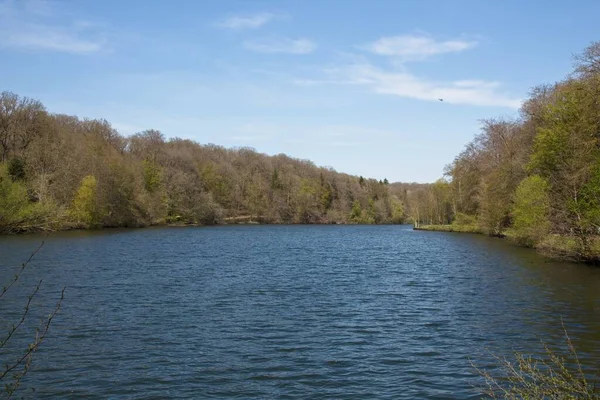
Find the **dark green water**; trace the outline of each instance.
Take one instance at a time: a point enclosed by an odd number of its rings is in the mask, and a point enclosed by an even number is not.
[[[408,226],[227,226],[210,228],[171,228],[53,234],[30,266],[13,295],[0,300],[0,314],[3,327],[16,318],[26,292],[36,279],[44,279],[44,287],[34,304],[35,312],[46,313],[58,296],[60,287],[67,286],[66,299],[49,337],[37,354],[22,395],[28,398],[144,399],[175,398],[330,398],[348,399],[385,398],[478,398],[471,386],[480,383],[468,359],[485,368],[490,362],[489,352],[510,356],[513,349],[539,351],[541,338],[551,344],[562,344],[561,316],[585,365],[600,365],[600,269],[548,260],[503,241],[476,235],[412,231]],[[39,235],[0,238],[0,277],[4,283],[41,240]]]

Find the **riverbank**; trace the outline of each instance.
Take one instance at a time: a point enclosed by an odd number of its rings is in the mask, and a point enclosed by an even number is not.
[[[471,233],[477,234],[481,234],[485,233],[478,227],[473,225],[421,225],[419,226],[413,226],[413,230],[435,231],[448,232]]]
[[[239,217],[226,217],[219,221],[212,223],[167,222],[148,224],[97,226],[92,226],[86,227],[78,225],[65,223],[61,225],[57,224],[53,226],[35,226],[24,229],[17,229],[10,231],[0,232],[0,236],[5,236],[35,234],[48,234],[60,232],[79,231],[98,231],[116,229],[141,229],[167,227],[205,227],[216,226],[239,225],[377,225],[381,226],[392,225],[401,225],[405,223],[363,223],[332,221],[296,222],[269,221],[259,218],[247,216],[241,216]]]
[[[541,254],[551,258],[596,265],[600,265],[600,236],[590,237],[586,238],[585,244],[579,238],[559,235],[550,235],[546,237],[534,246],[528,245],[524,245],[518,241],[513,233],[509,229],[501,234],[493,236],[495,237],[508,240],[518,246],[533,248]],[[427,225],[413,226],[413,230],[480,234],[486,234],[481,228],[475,225],[464,225],[452,224],[450,225]]]

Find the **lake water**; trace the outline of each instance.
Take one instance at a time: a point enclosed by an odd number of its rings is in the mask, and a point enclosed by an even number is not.
[[[36,354],[32,370],[25,381],[24,398],[149,399],[172,398],[334,398],[338,399],[437,398],[478,398],[471,386],[481,383],[469,360],[481,367],[489,366],[490,353],[509,356],[513,350],[540,351],[540,338],[551,344],[564,344],[561,317],[585,365],[598,366],[600,358],[600,268],[551,261],[507,242],[478,235],[412,231],[409,226],[225,226],[201,228],[165,228],[52,234],[11,294],[0,301],[1,323],[13,322],[24,304],[22,295],[39,279],[44,279],[43,288],[33,304],[34,312],[47,313],[59,296],[60,287],[67,286],[63,307],[41,349]],[[41,240],[42,235],[0,237],[0,282],[5,283]]]

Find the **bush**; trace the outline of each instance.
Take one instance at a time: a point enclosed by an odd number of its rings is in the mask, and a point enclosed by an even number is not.
[[[467,225],[473,226],[477,225],[477,220],[475,216],[473,216],[462,213],[458,212],[460,213],[457,213],[455,218],[453,222],[453,224],[462,226]]]
[[[9,173],[7,165],[0,163],[0,233],[13,233],[26,231],[45,230],[50,230],[55,228],[58,211],[56,205],[52,202],[31,202],[25,184],[19,181],[13,181]]]
[[[495,375],[479,369],[473,365],[476,370],[485,380],[485,386],[480,389],[481,393],[492,399],[581,399],[596,400],[600,399],[600,376],[588,377],[584,371],[573,345],[565,329],[565,337],[568,350],[564,356],[554,351],[544,344],[545,354],[540,357],[534,357],[515,352],[513,363],[504,357],[495,357],[499,364],[499,373]]]
[[[97,182],[95,176],[89,175],[83,178],[74,198],[70,211],[71,218],[77,227],[92,227],[98,223],[98,212],[96,204],[96,194]]]
[[[8,164],[8,173],[13,181],[21,181],[25,180],[26,175],[25,170],[25,161],[21,158],[11,158]]]

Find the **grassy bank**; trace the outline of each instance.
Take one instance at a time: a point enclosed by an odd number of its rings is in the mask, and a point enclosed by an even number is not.
[[[534,245],[528,244],[526,245],[519,241],[513,231],[509,229],[500,234],[493,236],[509,240],[511,242],[522,247],[528,247],[536,249],[538,252],[548,257],[576,262],[582,262],[596,265],[600,265],[600,236],[588,237],[583,241],[579,238],[574,236],[548,235]],[[474,225],[470,225],[448,224],[449,225],[421,225],[412,229],[416,230],[446,232],[453,232],[479,234],[485,234],[481,227]]]

